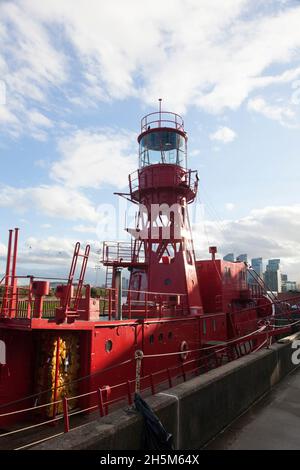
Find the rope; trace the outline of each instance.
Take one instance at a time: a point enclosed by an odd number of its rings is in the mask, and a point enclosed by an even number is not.
[[[101,370],[101,371],[81,377],[77,379],[66,382],[63,384],[56,387],[57,390],[67,385],[73,384],[74,383],[79,382],[88,378],[93,377],[102,373],[113,369],[120,366],[124,365],[133,361],[133,359],[129,359],[127,360],[122,362]],[[39,396],[52,391],[56,389],[53,387],[40,392],[36,393],[11,402],[0,405],[0,409],[8,406],[16,404],[28,399],[33,398],[39,397]],[[5,415],[0,415],[0,417],[3,416]],[[71,396],[70,399],[72,398]]]
[[[64,418],[64,416],[60,416],[51,420],[47,420],[47,421],[16,430],[0,435],[0,437],[3,437],[14,434],[34,428],[60,420]],[[17,448],[14,450],[20,450],[48,440],[60,435],[65,434],[62,432],[51,436],[25,445]],[[98,408],[97,404],[88,408],[70,413],[69,417],[91,410]],[[238,338],[239,340],[244,339],[256,333],[262,332],[266,327],[264,326],[259,329],[253,332]],[[221,348],[206,356],[206,359],[214,355],[219,352],[226,350],[227,346]],[[215,346],[188,351],[184,352],[188,352],[211,349],[217,347]],[[251,352],[255,352],[262,348],[267,342],[267,338],[260,346]],[[139,383],[141,379],[149,378],[150,375],[140,378],[140,370],[138,370],[137,377]],[[120,400],[119,398],[108,402],[107,401],[106,405],[111,404]],[[142,362],[141,361],[141,356],[138,354],[136,358],[138,363]],[[154,355],[142,356],[145,357],[155,357],[164,355],[168,354],[162,354],[160,355]],[[96,392],[95,391],[84,394],[79,396],[89,395]],[[111,387],[112,388],[123,385],[126,383],[122,383]],[[237,339],[225,343],[229,344],[237,341]],[[155,374],[161,373],[163,371],[157,371]],[[195,361],[195,359],[187,362],[190,363]],[[59,401],[51,403],[53,404],[59,403]],[[181,351],[174,354],[181,354]],[[171,368],[174,369],[179,368],[177,367],[179,366]],[[138,385],[138,390],[140,387],[140,382]],[[24,410],[19,410],[18,412],[26,411]],[[74,396],[69,399],[75,398]],[[42,407],[47,405],[41,405]],[[13,414],[13,412],[7,414]],[[0,415],[1,417],[6,415]],[[137,385],[137,378],[136,383]]]
[[[284,328],[296,325],[296,324],[300,323],[300,320],[299,320],[297,321],[296,321],[292,323],[284,325],[271,325],[275,328]]]
[[[20,433],[18,432],[24,431],[41,426],[47,424],[60,420],[64,418],[64,416],[60,416],[51,420],[44,421],[44,422],[29,426],[12,431],[5,433],[0,435],[0,438],[13,434]]]
[[[29,447],[46,441],[54,438],[64,434],[64,432],[60,432],[60,433],[55,434],[43,439],[33,442],[30,443],[20,447],[13,449],[16,450],[21,450]]]
[[[7,416],[24,412],[35,410],[40,408],[57,404],[61,402],[61,400],[57,400],[59,401],[50,402],[45,404],[39,405],[24,409],[15,411],[2,414],[0,414],[0,418],[3,417]]]
[[[180,351],[169,353],[164,353],[152,355],[144,355],[143,358],[150,358],[175,355],[180,355],[183,353],[188,353],[202,351],[216,348],[219,345],[213,345],[215,346],[210,346],[192,350],[188,350]],[[265,330],[267,326],[262,326],[261,328],[250,333],[246,335],[236,338],[233,340],[227,341],[223,343],[227,345],[234,343],[239,342],[239,341],[252,336]]]
[[[250,353],[253,353],[257,351],[263,347],[268,341],[268,339],[265,340],[265,341],[254,350]]]

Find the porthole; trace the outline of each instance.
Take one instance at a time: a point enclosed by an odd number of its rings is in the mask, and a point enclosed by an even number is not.
[[[158,340],[161,344],[163,341],[163,333],[160,333],[158,337]]]
[[[150,335],[149,340],[150,344],[153,344],[154,342],[154,335],[152,335],[154,334]]]
[[[172,331],[169,331],[168,336],[168,340],[172,340],[173,336],[173,335]]]
[[[113,344],[111,340],[107,340],[105,344],[105,350],[106,352],[110,352],[112,350]]]

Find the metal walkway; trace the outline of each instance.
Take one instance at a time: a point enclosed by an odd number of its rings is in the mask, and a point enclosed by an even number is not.
[[[239,418],[205,447],[205,449],[212,450],[222,449],[227,450],[277,450],[300,450],[300,368],[298,368],[273,389],[273,391]]]

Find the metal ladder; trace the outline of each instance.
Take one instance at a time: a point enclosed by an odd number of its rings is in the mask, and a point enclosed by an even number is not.
[[[82,297],[82,289],[84,281],[86,270],[88,260],[90,251],[90,245],[86,245],[85,252],[80,254],[80,244],[81,243],[77,242],[74,249],[73,257],[69,274],[65,299],[64,304],[62,309],[64,314],[68,317],[73,316],[79,316],[78,312],[79,303]],[[75,297],[71,299],[71,290],[73,285],[78,259],[78,258],[82,258],[81,268],[76,291]]]
[[[113,276],[113,267],[109,265],[107,265],[106,268],[105,286],[106,289],[114,287],[112,286]]]

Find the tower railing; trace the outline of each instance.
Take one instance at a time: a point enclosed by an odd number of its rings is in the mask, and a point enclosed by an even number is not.
[[[158,112],[154,112],[147,115],[142,118],[141,123],[141,132],[144,132],[150,129],[165,127],[172,128],[184,132],[184,122],[183,118],[179,115],[175,113],[164,111],[160,111]]]
[[[129,242],[123,241],[112,242],[114,241],[107,241],[103,242],[102,259],[103,264],[116,262],[118,263],[145,262],[145,255],[141,245],[137,246],[137,244],[133,239]]]
[[[141,189],[141,181],[143,184],[143,186],[152,187],[166,186],[179,187],[183,185],[189,188],[192,192],[196,193],[197,191],[199,178],[196,170],[184,170],[183,174],[174,173],[171,177],[168,174],[168,179],[164,179],[157,176],[157,172],[154,168],[150,172],[148,166],[147,171],[147,181],[143,181],[140,177],[140,170],[136,170],[129,175],[129,188],[131,196],[135,192]]]

